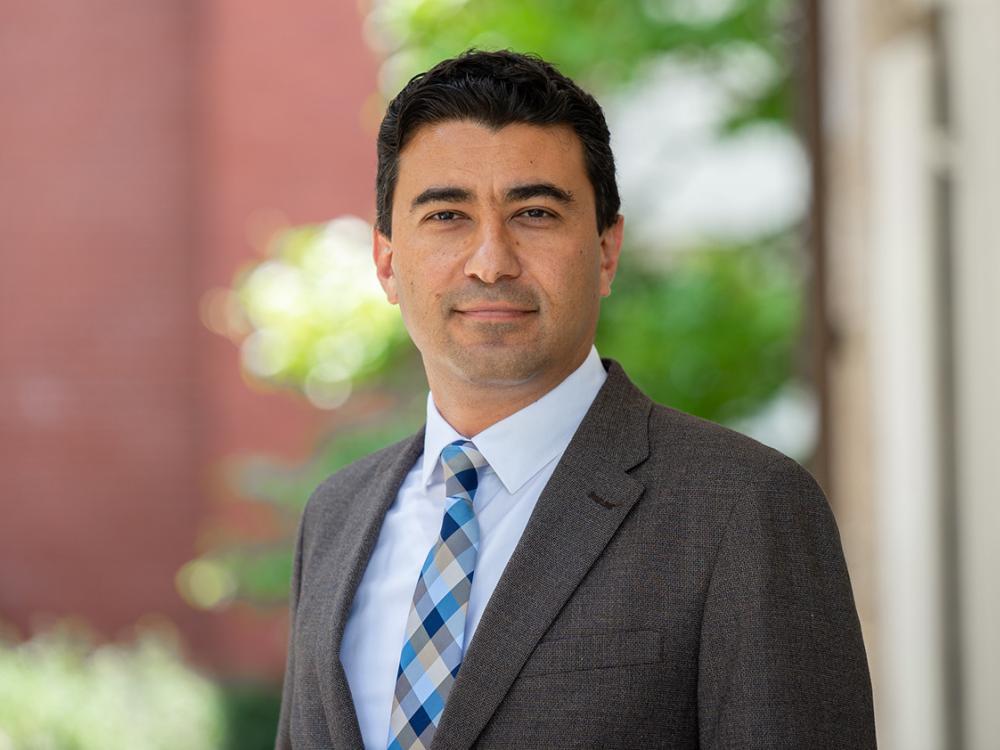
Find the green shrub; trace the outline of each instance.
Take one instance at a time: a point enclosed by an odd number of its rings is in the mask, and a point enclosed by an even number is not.
[[[221,685],[223,707],[227,731],[226,741],[223,746],[225,750],[272,750],[280,713],[281,693],[280,685],[260,682],[250,682],[242,681],[225,683]]]
[[[186,667],[165,638],[148,633],[139,636],[133,645],[110,644],[97,646],[83,633],[63,628],[38,635],[25,643],[0,643],[0,750],[215,750],[224,747],[226,732],[221,694],[213,683]]]

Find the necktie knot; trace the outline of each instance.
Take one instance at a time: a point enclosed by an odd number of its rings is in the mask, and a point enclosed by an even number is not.
[[[482,473],[488,466],[486,460],[470,440],[458,440],[448,445],[442,450],[441,459],[444,472],[446,497],[450,500],[465,500],[472,504],[476,493]]]

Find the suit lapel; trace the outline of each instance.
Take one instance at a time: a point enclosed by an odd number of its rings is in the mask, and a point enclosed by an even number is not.
[[[648,456],[647,433],[651,402],[632,385],[617,364],[607,360],[610,374],[548,483],[484,611],[448,699],[432,746],[434,750],[457,750],[471,747],[497,708],[532,651],[599,556],[645,487],[626,472]]]
[[[397,495],[400,486],[422,451],[424,433],[423,428],[402,444],[401,449],[372,473],[371,482],[357,488],[356,494],[345,502],[346,514],[338,546],[330,552],[330,560],[324,566],[329,576],[323,619],[324,627],[320,628],[317,637],[321,639],[317,652],[327,656],[326,663],[321,665],[320,687],[333,747],[362,747],[363,741],[347,678],[339,656],[342,638],[355,594],[379,535],[385,514]]]

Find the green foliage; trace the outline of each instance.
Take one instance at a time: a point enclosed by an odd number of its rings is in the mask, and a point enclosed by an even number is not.
[[[326,224],[295,227],[280,233],[272,241],[268,258],[246,270],[237,280],[231,294],[252,333],[240,341],[244,365],[252,375],[267,382],[300,390],[319,408],[338,408],[350,396],[354,383],[367,380],[387,367],[407,340],[398,314],[388,305],[370,265],[371,227],[361,219],[343,216]]]
[[[731,249],[716,249],[684,254],[667,273],[650,273],[629,264],[623,265],[614,283],[612,294],[603,305],[596,343],[601,353],[624,362],[631,377],[655,400],[688,412],[727,422],[751,414],[788,380],[801,306],[801,284],[794,273],[787,248],[766,246]]]
[[[650,60],[667,51],[710,61],[737,45],[750,45],[772,58],[785,73],[744,105],[745,120],[774,119],[785,122],[791,114],[785,31],[791,3],[787,0],[521,0],[377,0],[372,15],[373,25],[390,60],[383,76],[386,95],[394,94],[411,76],[470,47],[485,49],[507,48],[538,54],[589,89],[606,92],[633,80]]]
[[[278,688],[270,684],[255,682],[235,682],[223,685],[221,689],[222,703],[222,711],[228,731],[224,745],[224,750],[272,750],[274,746],[274,739],[280,711],[281,694]]]
[[[94,647],[85,636],[64,629],[40,635],[25,643],[0,645],[0,748],[22,750],[171,750],[216,750],[224,747],[226,731],[219,691],[211,682],[185,667],[173,649],[161,638],[145,634],[134,646],[108,645]]]

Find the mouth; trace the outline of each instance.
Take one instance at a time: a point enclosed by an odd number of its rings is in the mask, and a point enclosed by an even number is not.
[[[454,312],[467,319],[485,321],[515,321],[537,313],[537,309],[531,308],[524,308],[507,305],[485,304],[475,304],[460,309],[456,308]]]

